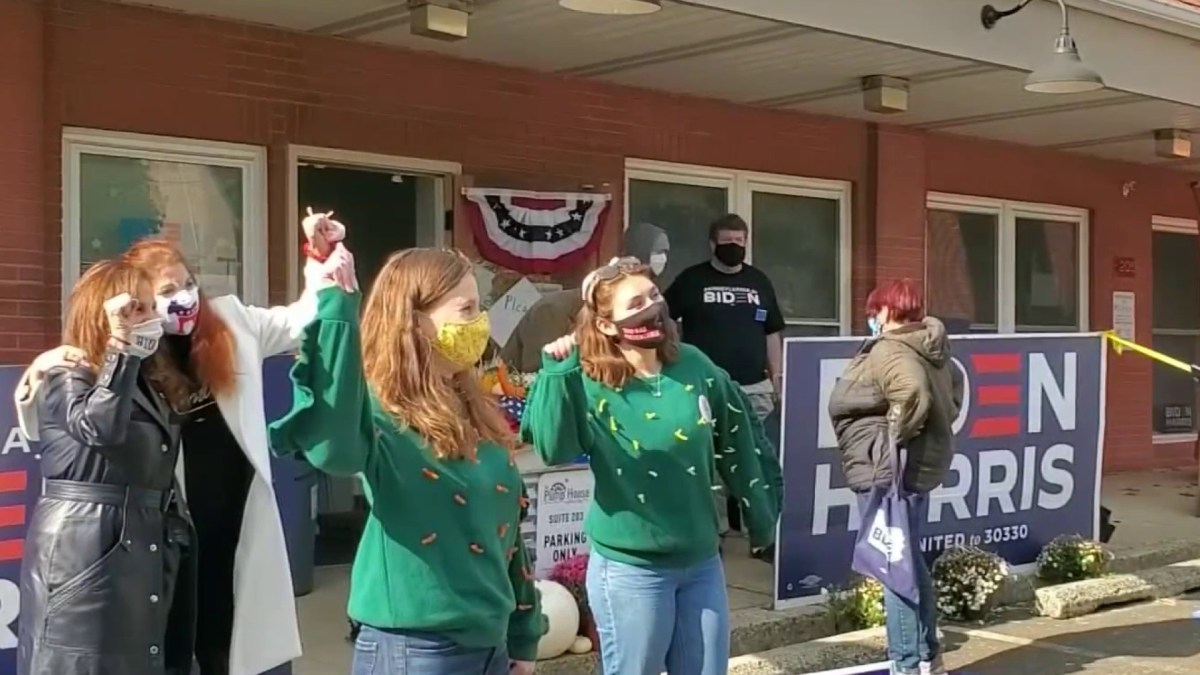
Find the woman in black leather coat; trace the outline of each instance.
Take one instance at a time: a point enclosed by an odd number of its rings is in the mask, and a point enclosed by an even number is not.
[[[104,261],[88,269],[72,293],[65,324],[65,343],[80,347],[88,356],[87,362],[49,370],[36,396],[45,488],[34,511],[28,531],[21,575],[22,608],[19,634],[18,675],[186,675],[190,672],[194,615],[193,529],[184,504],[176,498],[174,472],[179,451],[180,427],[141,374],[142,360],[154,352],[162,331],[148,277],[120,261]]]

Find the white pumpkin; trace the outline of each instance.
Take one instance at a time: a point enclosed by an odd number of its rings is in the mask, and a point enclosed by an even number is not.
[[[566,653],[572,646],[578,633],[580,624],[580,612],[575,599],[565,587],[555,582],[546,580],[536,580],[535,584],[540,593],[541,610],[547,620],[548,630],[538,643],[537,659],[542,660],[554,658]]]
[[[592,642],[588,637],[582,636],[577,636],[569,649],[572,654],[585,654],[591,652],[593,647]]]

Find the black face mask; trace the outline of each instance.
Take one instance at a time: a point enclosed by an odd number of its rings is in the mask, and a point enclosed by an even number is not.
[[[744,262],[746,250],[744,246],[736,243],[724,243],[715,245],[714,252],[714,256],[719,262],[728,267],[736,267]]]
[[[654,348],[662,344],[666,340],[665,323],[665,304],[660,302],[655,302],[642,310],[619,321],[614,322],[619,332],[618,339],[630,345],[641,348]]]

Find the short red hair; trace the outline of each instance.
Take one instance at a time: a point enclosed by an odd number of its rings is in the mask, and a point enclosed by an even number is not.
[[[876,287],[868,296],[866,303],[867,312],[871,315],[878,314],[884,307],[888,308],[890,321],[901,323],[919,322],[925,318],[925,309],[922,296],[910,279],[901,279],[886,282]]]

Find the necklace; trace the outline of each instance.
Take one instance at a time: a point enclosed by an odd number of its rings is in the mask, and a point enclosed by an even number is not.
[[[658,398],[660,398],[662,394],[661,387],[663,376],[661,372],[654,376],[652,396]],[[651,384],[648,381],[647,384]]]

